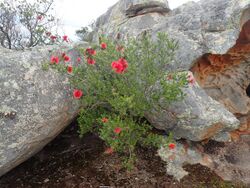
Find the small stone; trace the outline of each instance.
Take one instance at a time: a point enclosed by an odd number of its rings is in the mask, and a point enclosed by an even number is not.
[[[44,183],[46,183],[50,181],[49,178],[46,178],[44,181]]]

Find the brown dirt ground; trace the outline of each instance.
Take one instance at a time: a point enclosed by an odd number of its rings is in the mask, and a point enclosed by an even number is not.
[[[133,170],[129,172],[122,167],[122,157],[115,153],[110,155],[104,154],[105,146],[104,142],[95,135],[91,134],[87,134],[84,138],[80,139],[77,132],[76,124],[73,124],[48,145],[40,152],[30,159],[0,178],[0,188],[79,188],[114,187],[153,188],[197,188],[228,188],[235,187],[239,188],[245,186],[222,181],[216,174],[207,168],[200,165],[188,165],[184,168],[191,173],[179,182],[173,179],[173,177],[166,175],[164,164],[156,154],[156,149],[151,149],[138,147],[136,152],[138,158]]]

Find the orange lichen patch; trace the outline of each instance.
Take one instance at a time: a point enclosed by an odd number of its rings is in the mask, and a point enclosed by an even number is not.
[[[210,127],[205,130],[203,135],[200,137],[204,140],[210,138],[214,135],[216,135],[223,127],[223,125],[219,123],[217,123]]]
[[[237,130],[230,133],[232,141],[233,140],[234,141],[238,141],[242,135],[250,135],[250,129],[246,130],[248,131],[241,131]]]
[[[190,70],[193,72],[198,83],[202,85],[203,81],[211,74],[216,74],[221,72],[228,68],[228,67],[233,66],[239,64],[245,60],[250,57],[250,20],[243,25],[243,26],[238,39],[237,40],[235,45],[225,54],[206,54],[201,57]]]
[[[223,71],[227,68],[234,65],[240,64],[244,59],[243,57],[236,56],[232,56],[228,54],[223,55],[215,54],[207,54],[203,56],[198,60],[198,61],[191,69],[191,70],[194,74],[197,81],[202,85],[203,81],[211,74],[214,74],[219,73]]]
[[[246,121],[242,121],[239,129],[234,131],[230,133],[231,135],[232,140],[234,141],[238,141],[242,135],[250,135],[250,115],[247,119],[246,117]]]

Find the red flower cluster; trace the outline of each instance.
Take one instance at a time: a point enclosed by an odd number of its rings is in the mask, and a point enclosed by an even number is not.
[[[91,65],[95,64],[95,60],[89,57],[88,59],[87,57],[87,63]]]
[[[81,62],[81,58],[79,56],[77,59],[78,64],[79,63]]]
[[[65,62],[66,62],[70,61],[70,57],[66,55],[63,57]]]
[[[68,42],[69,42],[69,40],[67,35],[63,35],[65,36],[62,36],[63,41]]]
[[[73,91],[73,95],[75,99],[80,99],[82,97],[83,93],[81,90],[74,89],[76,90]]]
[[[62,57],[66,63],[67,62],[70,61],[70,57],[65,54],[67,53],[63,52],[62,55]]]
[[[101,49],[103,49],[103,50],[107,48],[107,44],[103,42],[100,44]]]
[[[170,150],[171,148],[171,150],[175,149],[176,145],[174,143],[170,143],[168,146]]]
[[[102,117],[102,122],[105,123],[109,122],[108,121],[108,118],[104,117],[103,119]]]
[[[53,63],[58,64],[59,64],[59,58],[56,56],[51,56],[51,58],[50,60],[51,64],[55,64]]]
[[[121,58],[117,61],[112,62],[112,65],[111,63],[112,68],[116,73],[120,74],[124,73],[128,66],[128,65],[127,61],[123,58]]]
[[[51,35],[50,38],[53,42],[57,39],[57,37],[53,35]]]
[[[94,55],[96,55],[96,51],[95,50],[91,48],[87,48],[86,51],[87,59],[87,63],[91,65],[95,64],[95,60],[91,57]]]
[[[73,71],[73,69],[72,65],[70,65],[67,67],[67,71],[70,75]]]
[[[116,134],[119,134],[122,130],[120,127],[116,127],[114,130],[115,135]]]
[[[86,51],[88,54],[89,55],[96,55],[96,51],[95,50],[91,48],[87,48]]]

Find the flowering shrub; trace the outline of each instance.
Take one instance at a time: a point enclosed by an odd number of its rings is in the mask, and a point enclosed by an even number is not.
[[[153,133],[152,128],[144,119],[145,113],[149,113],[151,109],[156,108],[160,110],[161,106],[159,100],[163,99],[166,106],[174,101],[182,99],[184,95],[181,88],[187,86],[189,79],[185,73],[181,73],[169,72],[169,63],[174,61],[175,50],[177,49],[177,43],[173,40],[169,39],[167,35],[163,33],[159,33],[155,42],[149,36],[145,35],[138,39],[130,39],[125,43],[118,41],[111,41],[104,38],[100,38],[100,44],[86,49],[79,49],[83,55],[77,59],[83,60],[77,66],[65,65],[65,71],[69,73],[72,86],[74,88],[73,95],[74,98],[80,100],[82,107],[78,120],[80,129],[80,136],[88,132],[95,132],[109,145],[104,153],[109,154],[116,152],[123,153],[126,157],[123,164],[130,169],[135,159],[134,151],[137,144],[158,147],[162,145],[174,149],[175,144],[167,145],[170,141],[168,137]],[[64,53],[62,61],[70,61],[70,58],[65,59],[66,55]]]

